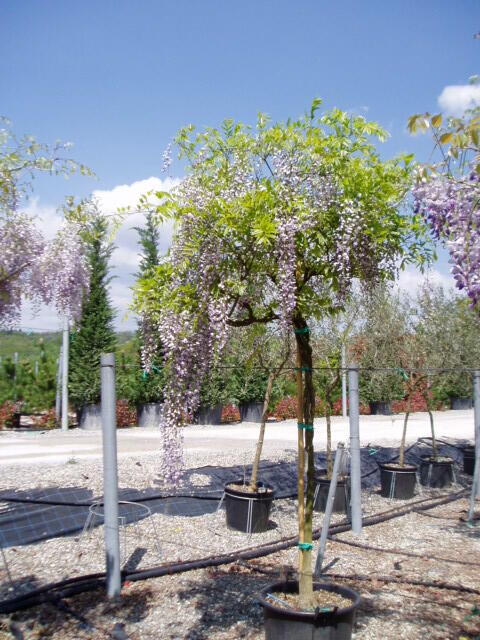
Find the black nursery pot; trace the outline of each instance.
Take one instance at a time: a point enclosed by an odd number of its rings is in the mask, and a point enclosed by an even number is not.
[[[409,499],[413,497],[415,488],[417,467],[410,465],[406,465],[402,468],[388,464],[380,464],[381,488],[381,493],[382,497],[402,499]]]
[[[197,410],[196,416],[198,424],[205,425],[220,425],[221,423],[223,404],[218,404],[212,407],[201,407]]]
[[[240,417],[241,421],[257,423],[262,423],[263,411],[264,403],[262,402],[250,401],[252,402],[239,403],[239,409]]]
[[[465,410],[472,409],[473,402],[471,397],[459,397],[451,396],[450,399],[451,410]]]
[[[392,401],[375,401],[369,403],[371,415],[392,415]]]
[[[257,483],[257,492],[247,492],[241,490],[243,480],[238,480],[230,484],[238,485],[238,489],[236,489],[225,485],[225,495],[224,499],[226,512],[226,523],[228,528],[249,533],[259,533],[267,530],[269,521],[270,512],[274,497],[274,492],[271,486]]]
[[[343,479],[337,479],[337,483],[333,505],[332,512],[337,513],[344,513],[348,514],[350,499],[350,477],[348,476]],[[318,512],[325,512],[331,480],[321,476],[316,476],[315,481],[316,485],[318,488],[317,496],[314,505],[314,510]]]
[[[420,481],[422,485],[434,488],[441,488],[450,486],[454,480],[453,465],[454,462],[452,458],[447,459],[435,460],[435,458],[429,455],[421,455],[422,460],[420,464]]]
[[[470,445],[463,449],[463,465],[464,473],[473,476],[474,471],[475,457],[475,447]]]
[[[356,610],[360,603],[360,596],[351,589],[330,583],[314,583],[314,591],[323,590],[337,593],[351,601],[351,605],[345,608],[323,611],[318,609],[314,612],[306,612],[296,611],[274,605],[272,601],[266,598],[268,593],[298,593],[298,584],[295,580],[284,583],[279,583],[268,586],[260,592],[259,603],[263,606],[264,616],[265,640],[351,640]]]

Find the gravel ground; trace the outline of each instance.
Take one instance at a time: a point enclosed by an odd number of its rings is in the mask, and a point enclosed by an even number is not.
[[[362,595],[362,602],[353,638],[367,640],[376,639],[471,638],[480,633],[480,616],[469,616],[475,604],[480,607],[480,532],[461,523],[458,518],[469,505],[465,499],[422,513],[414,513],[364,529],[359,538],[349,531],[338,535],[328,543],[324,566],[335,581],[354,588]],[[244,638],[250,640],[263,638],[261,609],[255,604],[255,596],[261,588],[277,579],[285,567],[296,567],[297,551],[292,548],[249,563],[239,563],[124,585],[120,602],[106,602],[102,592],[87,593],[10,616],[0,616],[0,638],[60,638],[168,639],[213,640]],[[296,501],[276,500],[276,510],[272,515],[273,525],[266,533],[252,535],[226,530],[224,512],[211,512],[192,517],[159,514],[122,528],[121,542],[124,559],[133,568],[143,569],[163,563],[197,558],[252,547],[259,543],[272,542],[296,533]],[[98,526],[82,535],[57,538],[31,545],[6,549],[6,557],[16,593],[67,577],[104,570],[103,527]],[[90,489],[94,495],[102,494],[102,468],[100,460],[72,461],[62,465],[13,465],[2,468],[2,487],[19,489],[74,486]],[[153,486],[156,481],[156,456],[150,453],[119,460],[119,486],[142,489]],[[251,448],[239,448],[235,451],[186,453],[187,468],[211,464],[228,466],[250,462]],[[366,516],[406,503],[381,498],[375,490],[363,493],[363,509]],[[479,594],[409,584],[401,580],[442,582],[478,590]],[[11,597],[5,568],[0,561],[0,598]],[[269,454],[269,460],[294,459],[294,453],[280,449]],[[378,547],[391,553],[351,546],[347,542]],[[314,527],[321,527],[322,514],[314,514]],[[342,521],[345,517],[338,513],[333,518],[333,523]],[[191,480],[200,484],[206,480],[201,475]],[[434,490],[424,495],[439,495]],[[419,554],[412,558],[404,553]]]

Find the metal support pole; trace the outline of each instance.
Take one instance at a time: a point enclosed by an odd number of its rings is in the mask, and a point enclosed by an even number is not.
[[[39,365],[38,361],[35,361],[35,365],[34,369],[35,373],[35,379],[38,379],[38,375]]]
[[[15,352],[14,355],[14,383],[16,383],[17,377],[18,358],[18,352]]]
[[[342,378],[342,415],[344,418],[347,417],[347,385],[346,362],[346,350],[345,345],[343,342],[341,353]]]
[[[358,365],[352,363],[348,368],[349,415],[350,431],[351,480],[351,503],[352,529],[357,535],[361,534],[362,530],[361,491],[360,445],[359,430],[359,401],[358,378]]]
[[[69,333],[68,318],[65,316],[63,326],[62,362],[62,431],[66,432],[68,429],[68,369],[69,347],[68,341],[69,339]]]
[[[475,460],[471,494],[468,521],[473,522],[475,502],[476,497],[480,496],[480,370],[475,370],[473,373],[473,390],[474,412],[475,438]]]
[[[104,489],[104,528],[106,559],[107,589],[108,598],[113,598],[119,595],[121,587],[120,565],[118,490],[117,462],[116,421],[115,363],[114,353],[101,354],[101,410],[103,441]]]
[[[60,347],[59,357],[57,361],[57,368],[56,391],[55,416],[57,423],[60,421],[61,409],[61,396],[62,374],[62,357],[63,349],[64,348]]]
[[[332,475],[326,504],[325,513],[323,521],[320,542],[314,572],[314,577],[317,578],[320,576],[325,550],[331,515],[335,498],[338,474],[341,468],[344,452],[344,443],[338,442],[337,446]]]

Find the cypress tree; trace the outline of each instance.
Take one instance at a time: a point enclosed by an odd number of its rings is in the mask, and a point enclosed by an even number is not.
[[[152,369],[148,374],[144,373],[140,370],[142,365],[141,356],[141,352],[143,341],[142,323],[140,321],[137,333],[138,357],[137,361],[139,368],[137,377],[136,394],[136,403],[160,402],[163,401],[163,371],[162,348],[161,343],[158,341],[157,354],[152,363]],[[141,249],[140,257],[139,272],[136,274],[137,280],[148,277],[155,269],[159,263],[159,252],[158,248],[159,240],[159,231],[153,220],[153,214],[147,211],[145,227],[134,227],[139,235],[139,242]]]
[[[90,289],[83,302],[80,321],[71,337],[69,375],[69,395],[72,405],[77,408],[89,403],[98,403],[100,399],[100,354],[116,351],[116,338],[113,326],[114,313],[109,299],[108,286],[111,280],[109,276],[109,261],[115,246],[108,240],[108,223],[102,215],[96,211],[87,225],[86,235],[89,246],[88,256],[91,272]]]

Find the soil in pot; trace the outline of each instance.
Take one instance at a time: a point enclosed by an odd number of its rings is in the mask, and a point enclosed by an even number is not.
[[[464,398],[458,397],[450,397],[450,404],[452,410],[465,410],[472,409],[473,403],[471,397]]]
[[[383,497],[400,499],[409,499],[413,497],[415,488],[417,467],[413,465],[404,465],[403,467],[396,463],[389,463],[385,464],[379,464],[381,480],[381,494]]]
[[[264,402],[248,402],[246,403],[240,403],[239,407],[240,417],[241,421],[247,422],[260,423],[262,422]]]
[[[274,497],[274,491],[271,487],[260,482],[257,483],[257,488],[255,492],[250,491],[248,485],[244,485],[243,481],[239,480],[231,483],[225,486],[225,494],[224,498],[226,513],[226,523],[228,528],[249,533],[258,533],[268,530],[269,518]]]
[[[420,465],[420,481],[422,485],[434,488],[441,488],[450,486],[454,480],[453,459],[448,457],[437,457],[437,459],[429,455],[421,455],[422,461]]]
[[[265,640],[350,640],[355,617],[355,612],[360,602],[360,598],[357,593],[345,587],[329,583],[314,583],[314,593],[316,597],[316,608],[311,611],[303,611],[298,609],[298,582],[290,581],[285,583],[278,583],[267,587],[261,591],[259,602],[264,607]]]
[[[475,447],[470,445],[463,449],[463,465],[464,473],[473,476],[474,471],[475,457]]]
[[[392,401],[375,401],[369,403],[371,415],[392,415]]]
[[[200,407],[196,413],[197,423],[203,425],[220,425],[222,418],[222,411],[223,407],[222,404],[218,404],[212,407]]]
[[[350,495],[350,476],[339,476],[337,479],[337,484],[332,512],[337,513],[349,513]],[[331,481],[326,476],[326,474],[316,475],[315,479],[316,487],[318,487],[317,496],[314,505],[314,510],[318,512],[324,512],[326,507],[329,489]]]

